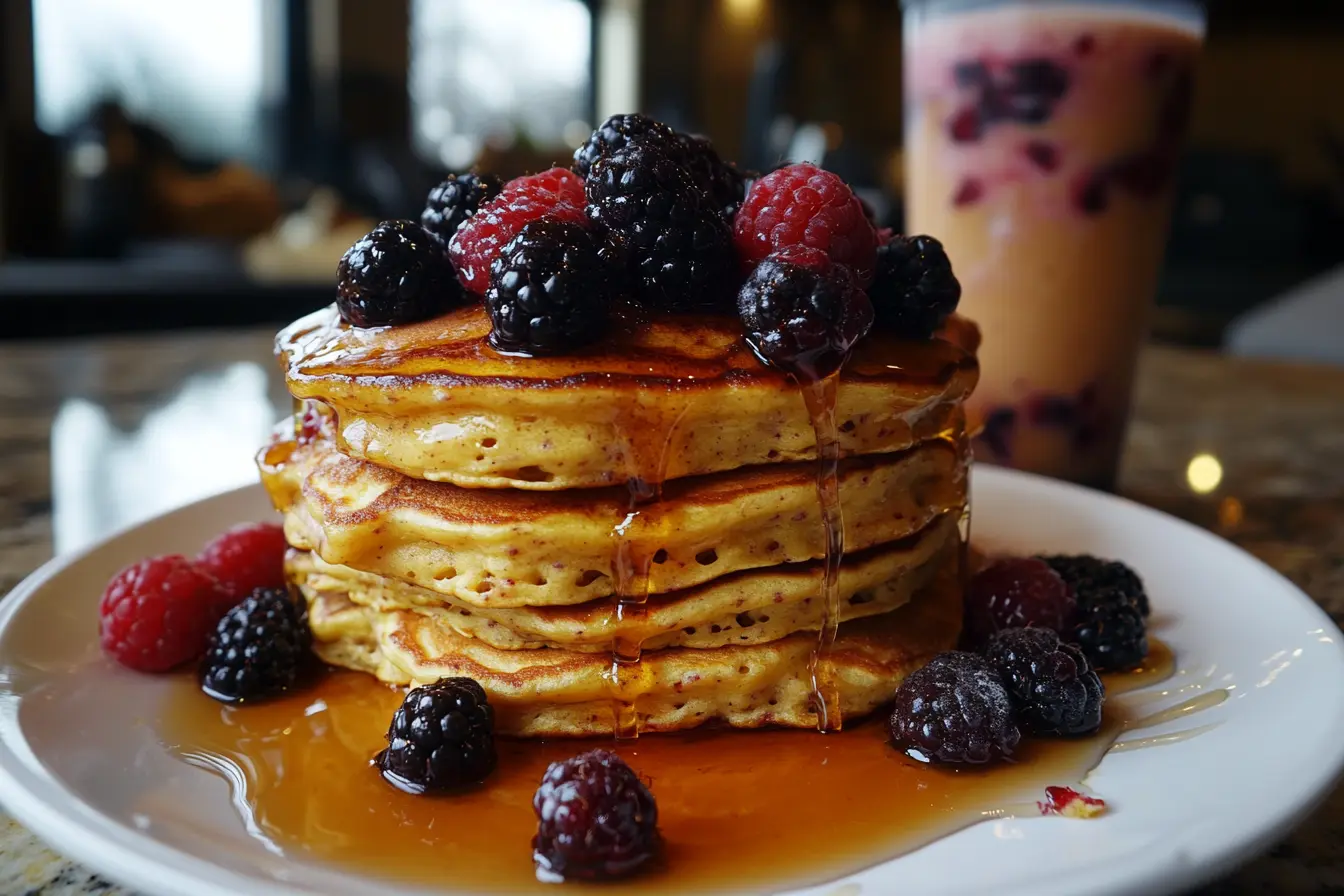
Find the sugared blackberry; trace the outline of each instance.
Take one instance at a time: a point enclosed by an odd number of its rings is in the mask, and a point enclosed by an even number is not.
[[[676,136],[685,152],[685,164],[696,183],[708,197],[710,205],[728,220],[732,218],[745,196],[746,180],[743,174],[733,165],[724,161],[709,140],[703,137],[681,134]]]
[[[337,306],[343,319],[356,327],[404,324],[436,316],[462,301],[462,292],[442,245],[418,224],[408,220],[385,221],[353,244],[339,260]]]
[[[1095,668],[1102,671],[1124,670],[1138,665],[1147,656],[1148,648],[1145,619],[1139,606],[1127,593],[1115,588],[1101,588],[1079,593],[1077,621],[1072,633],[1072,640],[1076,641]]]
[[[609,275],[599,254],[598,240],[582,226],[571,222],[542,219],[525,225],[492,263],[490,285],[485,294],[485,305],[493,325],[489,341],[498,350],[534,354],[554,354],[588,344],[601,336],[606,326],[610,307]]]
[[[210,696],[227,704],[276,696],[294,686],[308,657],[311,638],[304,612],[285,589],[258,589],[231,609],[219,620],[202,663],[200,688]]]
[[[927,340],[959,305],[961,286],[952,271],[950,262],[940,242],[929,236],[897,237],[878,249],[876,272],[868,292],[873,302],[877,328],[910,338]]]
[[[677,134],[667,125],[646,116],[637,113],[611,116],[597,128],[586,142],[574,152],[572,169],[581,176],[587,178],[593,165],[600,159],[634,142],[647,140],[652,143],[661,145],[665,148],[680,146]]]
[[[629,875],[655,856],[661,844],[657,826],[657,806],[653,796],[636,774],[619,756],[600,748],[549,766],[532,801],[539,827],[532,843],[538,878],[548,881],[612,879]]]
[[[795,246],[770,256],[754,268],[738,294],[738,309],[750,346],[764,361],[808,379],[818,379],[837,371],[854,343],[865,335],[872,323],[872,307],[848,267],[832,263],[823,251]]]
[[[421,226],[445,247],[460,225],[476,212],[480,205],[498,195],[503,185],[502,179],[495,175],[471,173],[451,175],[429,192],[420,220]]]
[[[1013,702],[1019,724],[1025,733],[1040,735],[1082,735],[1094,733],[1101,725],[1104,690],[1100,679],[1079,647],[1061,641],[1056,633],[1046,628],[1028,627],[1001,630],[991,639],[985,656],[1003,681]]]
[[[1149,616],[1150,604],[1143,582],[1134,570],[1122,562],[1101,559],[1088,555],[1052,555],[1042,557],[1070,586],[1079,595],[1096,590],[1112,588],[1122,592],[1135,602],[1144,616]]]
[[[1011,757],[1022,736],[1013,716],[1011,700],[1002,680],[983,657],[968,652],[950,651],[938,655],[925,666],[911,674],[898,688],[889,724],[894,746],[920,762],[967,765],[983,764]]]
[[[386,736],[388,745],[374,760],[384,780],[409,793],[441,792],[458,789],[481,782],[494,770],[496,763],[492,708],[482,687],[473,678],[455,677],[411,689],[395,712]]]
[[[726,309],[737,279],[729,225],[708,203],[676,155],[667,153],[657,144],[636,140],[596,160],[585,183],[588,219],[600,230],[615,236],[623,243],[629,267],[630,282],[639,298],[655,309],[680,311]]]
[[[1059,633],[1069,632],[1076,618],[1076,598],[1064,579],[1040,558],[1010,557],[998,560],[976,573],[968,583],[965,593],[963,636],[967,647],[981,649],[998,630],[1028,626],[1044,627]]]

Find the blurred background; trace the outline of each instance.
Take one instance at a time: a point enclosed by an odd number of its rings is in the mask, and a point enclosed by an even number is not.
[[[783,158],[818,161],[849,179],[893,227],[902,221],[901,15],[895,0],[45,0],[3,0],[3,135],[0,163],[0,338],[282,322],[333,299],[335,262],[347,246],[380,219],[418,216],[426,192],[443,173],[475,167],[511,176],[561,163],[608,113],[640,110],[713,139],[725,157],[760,170]],[[1344,256],[1344,8],[1321,0],[1222,0],[1214,6],[1153,336],[1169,343],[1219,347],[1243,317],[1304,283],[1317,292]]]

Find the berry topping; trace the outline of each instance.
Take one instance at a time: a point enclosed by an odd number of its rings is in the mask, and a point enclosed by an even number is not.
[[[1088,555],[1053,555],[1040,558],[1054,569],[1074,591],[1080,597],[1098,590],[1114,588],[1119,590],[1137,604],[1144,616],[1150,614],[1150,604],[1143,582],[1134,570],[1122,562],[1101,559]]]
[[[285,584],[284,559],[287,545],[282,527],[272,523],[252,523],[235,527],[217,537],[205,546],[196,560],[198,567],[214,577],[230,599],[230,605],[238,602],[258,588],[283,588]]]
[[[487,290],[491,263],[526,224],[545,217],[579,223],[583,220],[583,181],[568,169],[554,168],[547,171],[509,181],[498,195],[482,204],[472,216],[459,227],[449,242],[449,253],[461,283],[468,291],[480,295]]]
[[[377,755],[375,762],[384,779],[408,793],[445,792],[480,783],[494,770],[496,763],[492,708],[482,687],[473,678],[455,677],[411,689],[395,712],[387,734],[388,746]]]
[[[947,124],[949,135],[953,142],[960,143],[968,143],[977,141],[983,133],[983,121],[980,111],[975,108],[963,108],[954,114]]]
[[[1060,162],[1059,151],[1056,145],[1047,141],[1039,140],[1031,140],[1024,144],[1023,153],[1037,168],[1046,173],[1051,173],[1058,169]]]
[[[1076,641],[1094,667],[1101,671],[1112,671],[1132,668],[1142,662],[1148,651],[1145,620],[1141,608],[1135,600],[1118,588],[1095,588],[1079,593],[1077,617],[1071,640]]]
[[[864,286],[872,277],[876,260],[877,239],[875,230],[854,193],[837,175],[808,164],[795,164],[778,169],[753,183],[734,221],[734,238],[740,257],[748,264],[755,265],[781,248],[804,246],[825,251],[833,262],[850,267]]]
[[[997,111],[1000,117],[1004,117],[1028,124],[1042,124],[1051,117],[1055,105],[1063,98],[1069,87],[1069,76],[1063,68],[1052,60],[1044,58],[1030,58],[1009,65],[1009,76],[996,98],[1005,105]]]
[[[930,236],[894,237],[877,252],[877,270],[869,291],[878,328],[910,338],[929,339],[957,307],[962,290],[941,243]]]
[[[612,116],[596,129],[587,141],[574,152],[572,169],[582,177],[587,178],[593,165],[600,159],[624,147],[629,143],[647,140],[665,147],[676,146],[679,142],[679,136],[669,126],[638,113]]]
[[[654,309],[683,311],[699,309],[716,310],[727,305],[737,276],[728,224],[709,204],[677,157],[651,142],[632,142],[596,160],[586,182],[588,220],[622,244],[637,295]]]
[[[678,134],[678,140],[685,152],[685,164],[694,181],[708,199],[709,205],[730,221],[744,200],[746,181],[744,175],[734,166],[724,161],[708,139],[702,137]]]
[[[1058,786],[1050,786],[1045,789],[1046,800],[1036,802],[1041,815],[1057,815],[1070,818],[1093,818],[1105,812],[1107,804],[1101,799],[1084,795],[1073,788]]]
[[[655,856],[661,843],[657,827],[657,807],[653,796],[634,771],[616,754],[598,749],[549,766],[532,801],[538,820],[538,830],[532,844],[538,879],[551,881],[612,879],[630,874]]]
[[[170,555],[143,560],[119,572],[109,583],[100,601],[100,641],[103,650],[123,666],[143,672],[164,672],[198,657],[205,651],[213,627],[232,602],[212,576],[181,555]]]
[[[489,341],[497,350],[533,354],[559,353],[590,343],[603,334],[610,306],[610,287],[607,273],[600,257],[597,239],[577,223],[542,219],[525,225],[492,264],[490,285],[484,298],[493,326]]]
[[[964,636],[967,644],[976,648],[982,647],[999,630],[1029,626],[1043,627],[1058,632],[1068,632],[1074,622],[1076,609],[1075,596],[1064,580],[1045,562],[1037,558],[1004,558],[979,571],[970,581],[965,592]]]
[[[984,196],[984,186],[982,181],[977,178],[968,177],[962,180],[958,186],[952,198],[952,204],[956,207],[963,207],[973,204]]]
[[[1094,733],[1101,725],[1104,690],[1100,679],[1078,647],[1061,641],[1056,633],[1046,628],[1013,628],[1000,631],[990,641],[985,655],[1006,686],[1023,732],[1036,735],[1082,735]]]
[[[343,319],[358,328],[408,323],[433,317],[462,301],[461,290],[454,279],[452,269],[439,243],[418,224],[405,220],[384,222],[353,244],[339,262],[337,306]]]
[[[952,764],[983,764],[1012,756],[1021,736],[1013,717],[1011,700],[1003,682],[984,658],[968,652],[950,651],[938,655],[925,666],[911,674],[898,688],[889,724],[894,745],[908,756],[921,762]]]
[[[310,637],[305,614],[284,589],[259,589],[231,609],[219,620],[202,664],[201,687],[206,694],[222,702],[231,703],[262,699],[278,695],[294,686],[308,653]]]
[[[810,381],[824,377],[839,369],[855,342],[865,335],[873,322],[873,307],[848,268],[831,262],[824,251],[793,246],[768,257],[754,269],[738,294],[738,309],[750,346],[764,361]]]
[[[443,245],[447,244],[460,225],[475,213],[481,204],[495,197],[501,191],[503,184],[498,175],[488,174],[482,175],[475,172],[449,176],[429,192],[420,220],[421,226]]]

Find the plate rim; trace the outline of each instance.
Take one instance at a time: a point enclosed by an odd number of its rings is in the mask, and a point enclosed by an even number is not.
[[[180,893],[195,896],[237,896],[240,892],[262,896],[293,896],[314,891],[283,881],[258,881],[141,833],[91,807],[53,774],[39,774],[30,764],[41,764],[24,737],[16,716],[19,699],[11,694],[0,697],[0,807],[58,854],[128,887],[148,893]],[[1342,713],[1334,722],[1335,740],[1321,743],[1331,751],[1272,812],[1260,814],[1226,844],[1200,862],[1177,865],[1151,863],[1120,880],[1096,881],[1090,892],[1104,894],[1175,892],[1205,883],[1261,854],[1320,804],[1344,775],[1344,717]],[[971,471],[973,501],[975,479],[987,479],[997,488],[1037,490],[1110,506],[1117,506],[1175,524],[1185,535],[1237,552],[1267,576],[1330,636],[1341,675],[1334,680],[1337,691],[1344,695],[1344,635],[1326,611],[1292,581],[1259,558],[1204,528],[1132,499],[1020,471],[980,465]],[[204,503],[235,499],[261,488],[256,482],[212,494],[146,519],[127,524],[74,551],[51,558],[19,582],[0,601],[0,638],[45,583],[109,544],[141,528],[197,510]]]

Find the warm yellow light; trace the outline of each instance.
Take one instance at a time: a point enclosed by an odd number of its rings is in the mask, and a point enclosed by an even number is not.
[[[740,23],[747,24],[753,23],[760,19],[763,12],[764,0],[724,0],[724,5],[728,17]]]
[[[1192,458],[1188,465],[1186,473],[1188,483],[1193,491],[1200,494],[1207,494],[1213,492],[1220,484],[1223,474],[1223,470],[1221,464],[1217,458],[1209,454],[1199,454]]]

